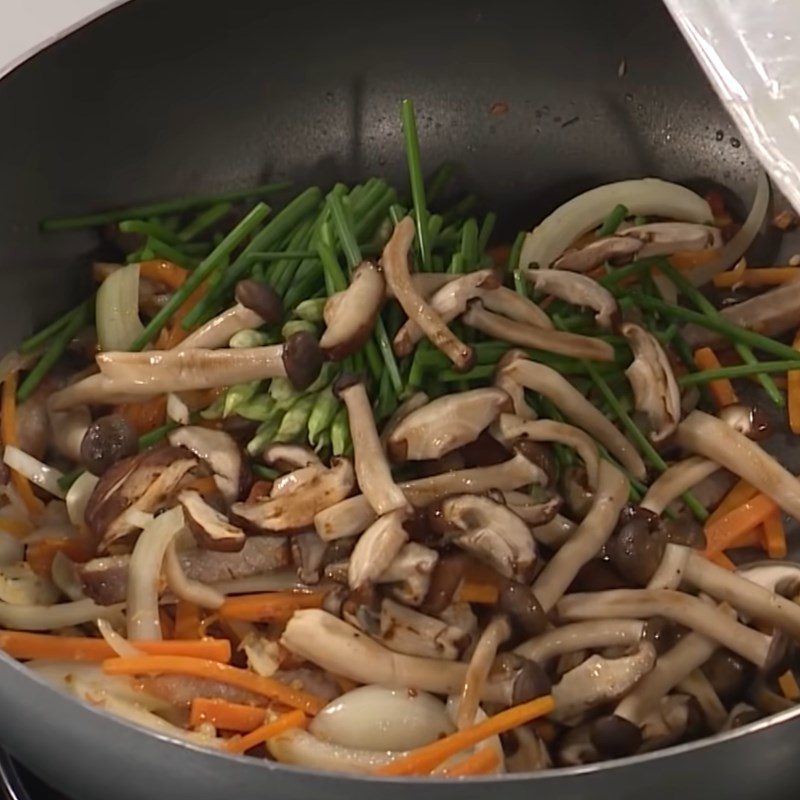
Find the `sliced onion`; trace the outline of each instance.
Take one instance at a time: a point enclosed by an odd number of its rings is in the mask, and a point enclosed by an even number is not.
[[[88,472],[83,472],[74,482],[67,492],[65,499],[70,522],[77,528],[81,528],[85,523],[85,511],[89,500],[99,479],[99,478]]]
[[[85,599],[82,585],[77,573],[74,562],[62,552],[58,551],[54,556],[50,572],[50,576],[53,583],[59,590],[66,597],[71,601],[76,601]]]
[[[133,645],[117,632],[108,620],[97,618],[96,623],[98,630],[105,641],[114,651],[119,657],[136,657],[144,655],[143,651]]]
[[[139,264],[135,263],[114,271],[104,280],[97,292],[96,303],[96,324],[99,348],[104,351],[127,351],[144,330],[139,315]]]
[[[761,229],[768,211],[770,195],[770,185],[766,173],[762,171],[759,175],[754,200],[747,217],[741,228],[722,249],[718,258],[714,261],[691,270],[687,276],[693,285],[698,286],[705,284],[715,275],[736,265],[752,244]]]
[[[169,419],[181,425],[189,425],[190,421],[190,412],[186,403],[175,393],[169,393],[167,396],[166,412]]]
[[[61,499],[65,498],[65,493],[58,484],[58,480],[64,476],[62,472],[43,463],[18,448],[11,446],[6,446],[3,457],[4,463],[9,467],[25,477],[36,485]]]
[[[631,215],[658,216],[674,220],[708,224],[714,217],[708,203],[701,197],[683,186],[653,178],[613,182],[581,194],[559,207],[528,234],[523,245],[519,265],[524,268],[534,265],[547,269],[580,236],[599,225],[616,205],[624,204]]]
[[[0,531],[0,566],[10,565],[22,561],[24,557],[24,545],[19,539],[4,531]]]

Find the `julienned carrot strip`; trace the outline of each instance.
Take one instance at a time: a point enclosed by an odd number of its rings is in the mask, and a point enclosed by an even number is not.
[[[713,282],[716,287],[723,288],[730,288],[735,286],[756,287],[775,286],[800,278],[800,268],[791,266],[786,267],[748,268],[737,274],[733,271],[724,272],[714,276]]]
[[[736,568],[735,563],[724,553],[721,552],[708,555],[709,560],[710,560],[718,566],[722,567],[727,570],[733,572]]]
[[[266,712],[264,708],[235,703],[221,699],[212,699],[199,697],[192,701],[190,716],[190,726],[196,728],[205,723],[210,723],[219,729],[241,733],[248,733],[263,725]]]
[[[478,750],[450,767],[450,768],[443,770],[441,774],[448,777],[464,777],[488,774],[492,773],[497,767],[500,759],[495,748],[486,747]]]
[[[288,620],[296,610],[321,607],[324,596],[323,592],[278,591],[248,595],[244,595],[228,598],[217,612],[221,618],[235,619],[251,622],[261,622],[284,621]]]
[[[102,638],[72,637],[16,631],[2,630],[0,634],[0,648],[13,657],[19,659],[52,659],[72,661],[102,661],[114,657],[115,652]],[[171,656],[194,657],[212,662],[229,662],[231,655],[230,641],[223,639],[204,639],[192,641],[179,641],[169,640],[136,642],[136,647],[152,656]]]
[[[134,427],[140,436],[164,424],[166,419],[166,413],[167,399],[165,395],[159,395],[150,399],[135,403],[127,403],[117,406],[116,411],[126,418]]]
[[[2,390],[2,397],[0,403],[0,435],[5,446],[18,446],[16,410],[16,397],[18,376],[17,372],[12,372],[6,377]],[[30,483],[27,478],[15,470],[11,470],[11,477],[14,485],[24,505],[32,516],[37,516],[43,509],[43,504],[34,494]]]
[[[786,557],[787,553],[787,541],[780,510],[776,510],[765,519],[763,524],[765,548],[769,558],[778,559],[782,559]]]
[[[491,583],[482,583],[470,581],[464,581],[459,588],[456,595],[456,599],[461,602],[465,602],[488,605],[494,605],[498,600],[499,594],[499,590],[497,586]]]
[[[787,398],[789,426],[793,433],[800,434],[800,370],[791,370],[787,372]],[[800,350],[800,331],[798,331],[793,342],[793,346],[795,350]]]
[[[174,632],[175,638],[181,640],[195,640],[200,638],[201,626],[201,615],[200,608],[193,603],[183,600],[178,600],[176,606]]]
[[[770,514],[777,510],[777,506],[767,495],[759,494],[750,500],[711,523],[706,525],[705,529],[706,541],[706,555],[722,552],[736,543],[740,537],[765,521]]]
[[[306,726],[308,721],[303,711],[295,710],[282,715],[272,722],[264,724],[244,736],[230,739],[225,745],[225,750],[230,753],[242,754],[287,730]]]
[[[75,562],[84,562],[89,560],[93,554],[88,547],[86,542],[80,538],[55,537],[34,541],[27,545],[25,556],[26,561],[37,574],[44,576],[50,576],[53,560],[58,553],[62,553]]]
[[[670,255],[668,260],[675,269],[682,270],[690,270],[696,267],[704,265],[713,261],[719,256],[719,249],[706,249],[695,251],[678,251]]]
[[[163,260],[140,261],[139,270],[140,277],[164,284],[174,290],[179,289],[185,282],[188,274],[187,270],[171,262]]]
[[[198,288],[194,290],[174,314],[165,344],[165,349],[169,349],[178,345],[188,336],[188,331],[184,330],[182,324],[184,319],[197,304],[205,295],[207,289],[202,283]]]
[[[311,715],[318,713],[325,706],[325,700],[301,690],[295,689],[274,679],[263,677],[247,670],[199,658],[172,656],[143,656],[127,658],[112,658],[103,662],[104,671],[110,675],[180,674],[217,681],[262,695],[292,708],[297,708]]]
[[[758,490],[746,481],[744,479],[740,479],[722,500],[706,521],[706,527],[728,513],[754,497],[758,494]]]
[[[738,403],[738,398],[733,388],[731,381],[727,379],[709,380],[708,387],[716,406],[720,409]],[[713,350],[708,347],[703,347],[696,350],[694,354],[694,361],[699,370],[704,371],[722,368],[720,362]]]
[[[481,722],[411,751],[405,756],[378,769],[375,774],[387,776],[426,775],[446,760],[462,750],[469,748],[490,737],[513,729],[552,712],[556,706],[551,695],[546,695],[505,710],[486,719]]]
[[[21,538],[25,537],[31,533],[34,528],[32,524],[24,520],[8,517],[0,516],[0,530],[13,536]]]
[[[788,670],[778,677],[778,683],[782,693],[788,700],[795,701],[800,700],[800,687],[792,671]]]
[[[738,538],[736,542],[728,549],[751,548],[758,548],[765,549],[764,528],[763,524],[752,529]]]

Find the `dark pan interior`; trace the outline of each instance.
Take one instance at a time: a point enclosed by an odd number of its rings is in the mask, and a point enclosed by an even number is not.
[[[6,348],[79,298],[88,281],[87,258],[97,241],[92,232],[41,235],[37,225],[42,218],[188,194],[238,188],[273,179],[293,179],[299,187],[382,174],[405,186],[405,160],[399,122],[399,100],[407,95],[416,101],[425,167],[429,172],[446,159],[458,163],[460,190],[478,190],[485,208],[501,212],[500,238],[532,223],[576,192],[605,181],[651,174],[700,186],[701,180],[721,184],[747,203],[752,195],[758,168],[660,3],[632,0],[533,2],[490,0],[387,3],[341,0],[337,3],[234,0],[133,0],[52,47],[0,82],[0,294],[0,346]],[[606,785],[597,773],[547,785],[546,798],[584,796],[584,788],[627,798],[671,784],[677,793],[695,796],[705,770],[704,756],[678,756],[666,785],[655,778],[648,763],[631,768],[632,785]],[[736,765],[746,763],[752,736],[722,744],[711,761],[728,797],[749,797],[754,789]],[[760,773],[780,795],[791,783],[791,753],[777,745],[779,731],[761,734],[772,750]],[[51,780],[63,775],[26,733],[19,751]],[[259,782],[250,776],[241,786],[243,800],[262,795]],[[80,769],[63,779],[70,793],[81,794]],[[170,791],[168,771],[153,777],[161,795]],[[93,778],[91,797],[107,796],[102,776]],[[122,781],[119,797],[141,796],[133,783]],[[529,794],[523,782],[506,783],[514,798]],[[273,791],[287,797],[291,773]],[[209,774],[206,797],[217,785]]]

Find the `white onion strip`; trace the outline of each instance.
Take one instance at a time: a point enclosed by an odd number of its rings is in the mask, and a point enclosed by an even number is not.
[[[143,651],[131,644],[122,636],[117,632],[108,620],[99,617],[96,621],[97,628],[102,637],[117,655],[121,657],[137,657],[145,654]]]
[[[62,472],[41,462],[19,448],[11,446],[6,446],[3,456],[4,463],[9,467],[25,477],[39,487],[61,499],[65,498],[65,493],[58,484],[58,480],[64,476]]]
[[[139,315],[139,264],[135,263],[115,270],[105,279],[97,291],[96,302],[96,325],[99,348],[104,351],[127,351],[144,330]]]
[[[173,539],[167,546],[164,562],[164,570],[168,586],[178,598],[205,608],[214,610],[219,608],[225,602],[225,595],[216,588],[186,577],[181,565]]]

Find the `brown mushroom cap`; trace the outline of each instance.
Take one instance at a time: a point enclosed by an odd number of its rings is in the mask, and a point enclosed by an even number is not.
[[[501,586],[498,601],[498,608],[507,614],[511,623],[516,640],[519,641],[541,633],[549,627],[547,616],[530,586],[506,579]]]
[[[660,524],[650,524],[641,516],[637,516],[623,524],[609,543],[607,551],[614,567],[624,578],[639,586],[645,586],[657,569],[663,557],[667,541],[666,533]]]
[[[729,702],[741,697],[754,676],[755,671],[751,664],[736,654],[726,649],[719,649],[706,662],[701,668],[717,694],[723,702]]]
[[[754,441],[762,441],[770,436],[773,431],[773,426],[767,413],[759,405],[748,405],[737,403],[726,407],[719,412],[719,417],[736,430]]]
[[[463,554],[454,552],[440,556],[432,572],[429,589],[420,609],[429,614],[439,614],[450,605],[463,579],[467,566],[467,557]]]
[[[94,475],[101,476],[116,462],[134,455],[138,452],[138,436],[132,424],[122,414],[112,414],[98,418],[90,424],[81,442],[80,449],[81,459],[85,467]]]
[[[200,546],[210,550],[218,550],[228,552],[233,552],[241,550],[245,541],[245,534],[241,529],[234,525],[221,513],[207,503],[199,493],[193,490],[184,490],[178,496],[178,502],[182,505],[188,526]]]
[[[265,324],[276,325],[282,321],[284,312],[280,297],[270,285],[251,279],[244,279],[237,283],[235,289],[235,298],[238,303],[255,312],[263,319]]]
[[[626,719],[612,714],[595,720],[591,725],[590,740],[601,755],[608,758],[618,758],[634,754],[642,744],[642,733],[638,726]]]
[[[283,345],[282,360],[288,379],[296,389],[303,390],[309,387],[319,375],[324,361],[324,355],[316,339],[308,331],[299,331],[288,338]]]

